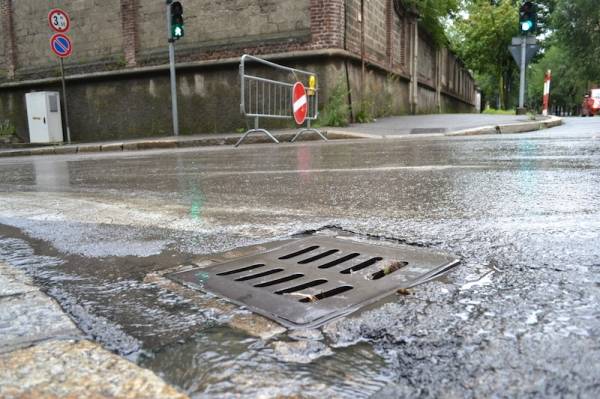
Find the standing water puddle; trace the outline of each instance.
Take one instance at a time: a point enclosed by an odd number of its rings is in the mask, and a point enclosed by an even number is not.
[[[62,259],[38,242],[0,236],[0,260],[29,274],[41,288],[57,300],[61,306],[89,338],[153,371],[193,397],[199,395],[218,398],[237,397],[276,397],[301,393],[307,397],[368,397],[386,386],[391,377],[389,362],[375,353],[371,345],[363,343],[344,348],[330,348],[319,335],[308,340],[290,338],[284,335],[268,341],[253,337],[226,325],[223,316],[200,309],[177,295],[131,278],[125,280],[118,269],[127,263],[129,274],[138,267],[131,257],[99,260],[71,259]],[[153,259],[144,258],[145,264],[151,264]],[[102,268],[96,267],[101,260]]]
[[[387,363],[373,351],[369,344],[358,344],[348,348],[324,349],[331,354],[309,361],[315,350],[326,348],[321,342],[312,341],[291,360],[285,342],[265,342],[229,328],[220,326],[205,330],[184,343],[170,345],[155,353],[143,355],[140,359],[139,364],[156,372],[169,382],[182,388],[191,396],[199,395],[218,398],[241,397],[277,397],[297,394],[301,391],[303,397],[341,397],[366,398],[383,388],[390,380],[384,371]]]

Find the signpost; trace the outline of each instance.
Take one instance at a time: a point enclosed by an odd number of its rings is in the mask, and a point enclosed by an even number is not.
[[[293,87],[292,94],[292,101],[293,115],[295,120],[298,125],[302,125],[306,118],[308,111],[308,107],[306,91],[303,84],[299,82],[296,82]]]
[[[550,71],[549,69],[545,75],[544,82],[543,103],[543,110],[542,112],[543,116],[548,116],[549,99],[550,93],[550,88],[552,76],[551,74],[551,70]]]
[[[171,90],[172,113],[173,127],[173,134],[178,137],[179,133],[179,129],[178,112],[177,99],[176,78],[175,55],[175,41],[180,39],[184,34],[183,11],[183,5],[178,1],[166,0],[166,9],[169,51],[170,74]]]
[[[526,79],[526,68],[528,63],[539,49],[535,35],[537,24],[537,5],[530,1],[525,1],[519,9],[519,29],[521,33],[521,37],[513,37],[512,44],[509,49],[520,69],[519,106],[517,110],[517,114],[525,114],[526,110],[524,107]]]
[[[53,53],[59,57],[60,62],[61,78],[63,94],[63,99],[65,115],[65,122],[67,133],[67,143],[71,143],[70,125],[69,124],[67,98],[64,65],[63,59],[70,56],[73,48],[71,39],[64,33],[70,30],[70,19],[68,14],[64,11],[60,9],[52,9],[48,15],[48,22],[50,27],[55,33],[50,39],[50,47]]]
[[[512,37],[512,45],[508,47],[515,61],[520,68],[520,80],[518,113],[525,113],[524,105],[526,81],[526,68],[528,63],[535,55],[539,49],[536,38],[527,36],[528,37]]]
[[[522,48],[523,38],[519,37],[514,37],[512,40],[512,45],[508,47],[510,52],[518,66],[521,66],[522,62]],[[529,37],[525,40],[526,50],[526,55],[525,60],[527,64],[536,55],[539,50],[540,46],[537,44],[537,40],[533,37]]]

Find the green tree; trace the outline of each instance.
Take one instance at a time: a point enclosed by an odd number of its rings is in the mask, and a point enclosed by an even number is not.
[[[460,4],[460,0],[394,0],[394,5],[397,12],[402,13],[407,12],[415,14],[419,16],[422,25],[431,35],[436,45],[445,45],[448,41],[445,30],[444,23],[447,18],[452,18],[459,9]]]
[[[597,0],[540,0],[545,8],[549,39],[546,40],[546,52],[531,66],[528,92],[530,103],[540,107],[542,95],[543,76],[546,70],[552,70],[551,104],[562,107],[568,110],[573,110],[581,104],[583,95],[589,87],[600,84],[600,65],[598,61],[600,56],[600,11]]]
[[[507,49],[513,37],[518,35],[518,12],[519,6],[516,1],[506,0],[472,0],[465,2],[463,17],[455,21],[450,36],[453,48],[465,62],[484,82],[496,82],[496,92],[499,98],[499,106],[504,109],[508,109],[510,105],[509,96],[510,89],[513,85],[518,67]],[[490,97],[494,94],[490,87],[482,87],[485,96]]]
[[[540,60],[530,68],[529,77],[528,93],[529,103],[537,109],[541,109],[543,92],[544,76],[547,70],[552,70],[551,97],[551,104],[569,110],[573,110],[581,104],[582,96],[586,88],[586,82],[580,78],[579,74],[573,70],[572,61],[566,49],[559,45],[553,43]]]
[[[556,0],[556,7],[552,13],[551,24],[555,30],[554,36],[571,60],[573,71],[582,79],[597,83],[600,79],[600,9],[598,0]]]

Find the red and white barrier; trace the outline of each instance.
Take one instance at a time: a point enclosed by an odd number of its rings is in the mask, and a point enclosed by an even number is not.
[[[547,116],[548,114],[549,100],[550,93],[551,77],[551,70],[548,70],[546,74],[545,75],[544,83],[543,102],[543,108],[542,112],[543,116]]]

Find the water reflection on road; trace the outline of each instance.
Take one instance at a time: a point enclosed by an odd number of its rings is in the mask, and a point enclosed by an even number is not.
[[[600,361],[598,342],[600,327],[600,139],[600,122],[585,119],[551,131],[522,136],[311,143],[125,154],[0,160],[0,235],[6,237],[0,256],[26,270],[59,301],[84,330],[111,349],[140,362],[193,395],[210,397],[245,396],[367,397],[385,386],[381,397],[597,396]],[[337,225],[352,231],[397,238],[458,254],[464,262],[444,280],[425,285],[385,305],[325,327],[322,339],[312,340],[300,347],[286,344],[299,341],[285,334],[266,342],[225,326],[225,318],[198,308],[184,298],[142,281],[147,274],[190,261],[201,255],[277,239],[326,225]],[[29,263],[32,252],[58,260],[47,267]],[[15,238],[29,249],[20,259],[7,255],[14,252]]]

